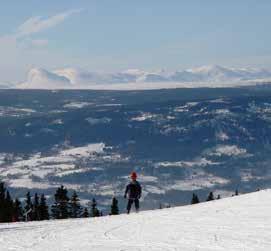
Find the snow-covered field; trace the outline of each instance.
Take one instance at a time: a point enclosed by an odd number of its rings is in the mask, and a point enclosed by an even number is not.
[[[269,251],[271,247],[271,219],[270,215],[271,203],[271,189],[258,192],[225,199],[188,206],[152,211],[147,211],[136,214],[95,218],[39,222],[4,224],[0,224],[0,250],[6,251],[11,250],[66,250],[117,251],[154,250],[207,251],[217,250],[244,251]]]

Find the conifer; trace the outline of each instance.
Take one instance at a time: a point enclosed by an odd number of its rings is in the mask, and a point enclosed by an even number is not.
[[[80,200],[76,192],[77,191],[74,191],[72,197],[71,196],[70,207],[70,217],[73,218],[80,218],[80,217],[82,214],[82,208],[80,204]]]
[[[55,197],[55,201],[51,209],[52,213],[52,217],[55,219],[65,219],[69,218],[69,201],[68,192],[66,188],[65,189],[63,185],[61,185],[57,190],[54,196]]]
[[[14,204],[13,214],[13,218],[12,221],[15,222],[22,221],[23,219],[23,211],[22,206],[20,201],[16,198]]]
[[[214,197],[213,192],[210,192],[208,196],[206,201],[210,201],[214,200]]]
[[[39,207],[40,206],[39,203],[40,205],[39,201],[39,197],[37,193],[36,192],[34,196],[33,209],[33,221],[37,221],[40,220],[40,216]]]
[[[112,202],[111,209],[111,213],[109,214],[114,215],[118,215],[119,214],[118,201],[115,197],[113,197]]]
[[[49,216],[48,207],[46,203],[46,199],[44,195],[45,194],[42,194],[40,199],[39,210],[40,220],[49,220]]]
[[[200,202],[198,197],[194,192],[192,196],[191,204],[196,204]]]
[[[91,208],[91,217],[99,217],[100,215],[100,213],[98,209],[97,208],[97,203],[95,199],[95,198],[92,199]]]
[[[32,221],[33,217],[33,206],[31,198],[31,196],[30,192],[27,192],[26,197],[24,209],[24,214],[26,222],[27,221]]]
[[[88,218],[89,217],[89,213],[87,208],[84,208],[84,210],[82,216],[84,218]]]

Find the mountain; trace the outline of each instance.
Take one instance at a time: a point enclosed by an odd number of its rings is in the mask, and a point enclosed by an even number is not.
[[[70,68],[58,69],[51,71],[34,68],[28,74],[28,78],[25,83],[18,85],[19,88],[32,89],[121,89],[155,89],[170,88],[193,87],[233,87],[247,85],[254,85],[265,81],[271,79],[271,71],[262,69],[227,68],[215,65],[213,66],[205,66],[181,71],[169,72],[164,71],[148,72],[134,69],[113,73],[102,73],[86,71],[81,69]]]
[[[71,82],[71,80],[65,77],[49,71],[39,68],[34,68],[29,71],[28,75],[27,82],[18,85],[18,88],[23,89],[56,89],[54,88],[68,89],[72,87]]]
[[[197,250],[201,251],[210,250],[224,251],[229,250],[234,251],[245,250],[252,251],[257,250],[266,251],[270,250],[271,242],[270,236],[271,226],[270,214],[271,202],[271,191],[267,190],[254,193],[188,206],[160,210],[141,212],[137,214],[101,217],[97,218],[62,220],[23,223],[1,224],[0,228],[2,241],[0,250],[29,250],[33,251],[44,250],[68,250],[72,251],[83,250],[111,251],[124,250],[160,251],[164,250],[191,251]]]

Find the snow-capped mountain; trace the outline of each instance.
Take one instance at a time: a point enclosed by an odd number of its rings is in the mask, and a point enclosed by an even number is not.
[[[75,251],[79,250],[112,251],[124,250],[161,251],[167,250],[184,251],[211,251],[238,251],[242,250],[251,251],[269,251],[271,244],[270,232],[271,220],[270,214],[271,202],[271,191],[267,190],[254,193],[188,206],[160,210],[141,212],[137,214],[102,217],[98,218],[59,220],[39,222],[0,224],[1,239],[2,239],[0,250],[29,250],[33,251],[52,250],[66,250]]]
[[[245,85],[254,85],[271,79],[271,71],[262,69],[228,68],[215,65],[213,66],[205,66],[181,71],[169,72],[164,71],[148,72],[134,69],[113,73],[102,73],[86,71],[81,69],[70,68],[58,69],[51,71],[34,68],[29,71],[27,80],[25,83],[18,85],[18,88],[41,89],[100,89],[156,89],[167,88],[190,87],[231,87]]]
[[[19,88],[26,89],[55,89],[56,87],[62,89],[68,89],[72,87],[71,80],[68,78],[64,76],[46,70],[41,68],[32,68],[28,73],[27,82],[18,85]]]

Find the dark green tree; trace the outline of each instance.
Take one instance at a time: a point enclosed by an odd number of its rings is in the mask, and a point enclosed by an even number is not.
[[[216,199],[219,200],[217,199],[221,199],[221,195],[219,194],[218,194]]]
[[[42,194],[40,200],[39,208],[39,212],[40,220],[49,220],[49,214],[48,207],[46,202],[46,198],[45,198],[44,194]]]
[[[12,221],[16,222],[24,220],[23,219],[23,211],[22,206],[20,201],[16,198],[14,203],[13,214],[13,219]]]
[[[6,213],[5,218],[6,218],[5,221],[8,222],[12,222],[13,210],[13,200],[11,198],[9,191],[6,192],[5,207],[5,212],[6,210],[5,215]]]
[[[112,199],[111,209],[111,213],[109,214],[114,215],[118,215],[119,214],[118,201],[114,196]]]
[[[33,206],[31,198],[31,196],[30,192],[27,192],[25,201],[24,212],[25,220],[28,221],[32,221],[33,219]]]
[[[80,218],[82,214],[82,208],[80,204],[80,200],[76,192],[77,191],[74,191],[70,201],[70,217],[73,218]]]
[[[6,220],[6,190],[5,186],[3,182],[0,182],[0,222],[5,222]]]
[[[214,200],[214,197],[213,192],[210,192],[208,196],[206,201],[210,201]]]
[[[84,210],[82,216],[84,218],[88,218],[89,217],[89,213],[87,208],[84,208]]]
[[[33,209],[33,214],[32,212],[33,217],[33,221],[37,221],[40,220],[39,203],[40,205],[39,198],[39,197],[37,193],[36,192],[34,196]]]
[[[100,215],[100,213],[98,209],[97,208],[97,203],[95,199],[95,198],[92,199],[91,208],[91,217],[99,217]]]
[[[198,196],[194,193],[193,193],[191,201],[191,204],[196,204],[200,202]]]
[[[61,185],[57,190],[54,196],[55,197],[55,201],[51,208],[52,216],[55,219],[65,219],[69,218],[70,214],[69,213],[69,201],[68,192],[66,188],[65,189],[63,185]]]

